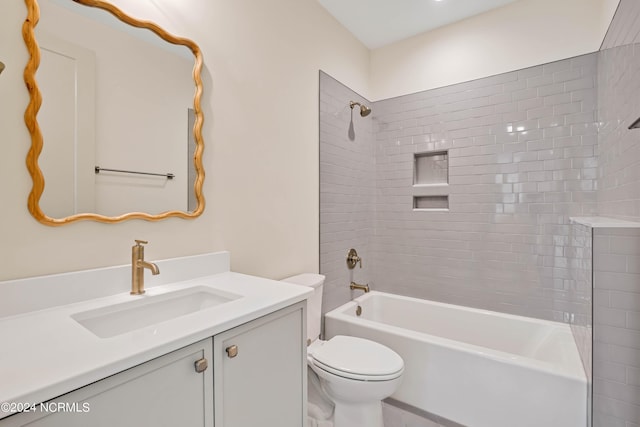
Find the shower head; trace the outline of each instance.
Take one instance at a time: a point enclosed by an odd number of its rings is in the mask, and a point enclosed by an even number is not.
[[[0,73],[2,73],[2,71],[3,71],[5,67],[4,63],[0,62]]]
[[[367,116],[371,113],[371,109],[368,107],[358,102],[350,101],[350,107],[353,111],[354,106],[358,105],[360,108],[360,114],[362,117],[366,117]]]

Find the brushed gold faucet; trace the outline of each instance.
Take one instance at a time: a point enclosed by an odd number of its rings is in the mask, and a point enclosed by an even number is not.
[[[156,264],[148,262],[144,260],[144,247],[143,245],[148,243],[147,241],[139,240],[135,240],[136,244],[132,248],[132,288],[130,294],[133,295],[140,295],[145,293],[144,284],[144,269],[147,268],[155,275],[159,274],[159,269]]]
[[[370,289],[368,284],[362,285],[355,282],[351,282],[350,287],[351,290],[362,290],[366,293],[367,293],[371,290]]]

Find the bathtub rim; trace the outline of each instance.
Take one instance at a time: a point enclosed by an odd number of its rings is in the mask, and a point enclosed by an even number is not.
[[[410,339],[415,339],[419,336],[428,337],[429,342],[434,345],[480,356],[499,362],[530,369],[543,373],[562,377],[582,383],[587,384],[587,378],[578,353],[578,349],[569,324],[499,312],[411,297],[378,291],[371,291],[325,313],[324,317],[353,324],[358,324]],[[539,324],[562,330],[570,335],[573,341],[576,361],[580,362],[574,367],[556,364],[525,356],[442,337],[422,332],[418,332],[407,329],[357,317],[355,314],[348,314],[349,310],[354,313],[358,304],[377,295],[411,301],[418,301],[437,306],[457,310],[461,310],[508,319],[530,322]]]

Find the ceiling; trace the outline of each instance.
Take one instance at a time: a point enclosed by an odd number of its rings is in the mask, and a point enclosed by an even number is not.
[[[317,0],[321,5],[364,44],[370,49],[375,49],[418,34],[512,3],[518,0]]]

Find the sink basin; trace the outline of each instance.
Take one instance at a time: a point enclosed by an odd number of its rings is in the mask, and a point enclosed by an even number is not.
[[[204,286],[198,286],[158,295],[147,295],[136,297],[133,301],[122,303],[74,314],[70,316],[81,325],[100,338],[108,338],[180,317],[192,313],[220,305],[237,299],[241,296],[217,290]]]

